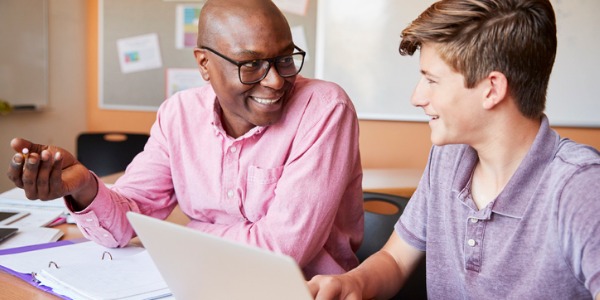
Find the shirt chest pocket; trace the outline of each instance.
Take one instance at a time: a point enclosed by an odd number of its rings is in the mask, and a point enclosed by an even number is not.
[[[248,220],[252,221],[256,221],[263,217],[267,212],[271,202],[275,195],[274,191],[281,176],[283,171],[283,166],[267,169],[252,165],[248,167],[246,191],[242,206],[243,212]]]

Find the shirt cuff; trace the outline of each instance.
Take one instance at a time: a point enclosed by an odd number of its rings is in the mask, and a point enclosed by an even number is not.
[[[102,219],[102,213],[110,210],[111,203],[110,190],[96,175],[92,173],[96,178],[98,182],[98,191],[96,196],[87,208],[80,211],[73,211],[71,200],[73,199],[69,196],[64,197],[66,206],[85,238],[92,240],[106,247],[118,247],[119,244],[112,234],[104,227],[100,220]],[[96,212],[100,213],[99,217]]]

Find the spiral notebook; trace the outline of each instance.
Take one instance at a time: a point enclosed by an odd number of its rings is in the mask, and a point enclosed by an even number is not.
[[[291,257],[209,235],[190,228],[135,213],[130,212],[126,215],[176,299],[270,299],[305,300],[312,299],[300,268]]]

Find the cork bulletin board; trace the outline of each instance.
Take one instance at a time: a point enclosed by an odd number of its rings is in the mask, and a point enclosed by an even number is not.
[[[99,77],[99,107],[105,109],[155,111],[166,98],[166,83],[167,69],[196,69],[196,65],[192,48],[178,48],[176,30],[178,5],[193,5],[202,6],[205,1],[141,0],[99,0]],[[160,50],[161,65],[138,71],[122,72],[120,61],[119,42],[134,37],[148,37],[145,41],[156,41]],[[306,13],[302,15],[284,12],[292,29],[301,27],[304,33],[308,55],[301,74],[307,77],[314,77],[314,61],[317,0],[307,1]],[[198,70],[197,77],[201,78]]]

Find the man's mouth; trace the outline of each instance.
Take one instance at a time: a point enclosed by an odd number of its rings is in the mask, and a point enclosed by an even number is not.
[[[277,103],[281,98],[281,97],[276,98],[272,99],[264,98],[255,97],[251,97],[253,100],[261,104],[268,105]]]

